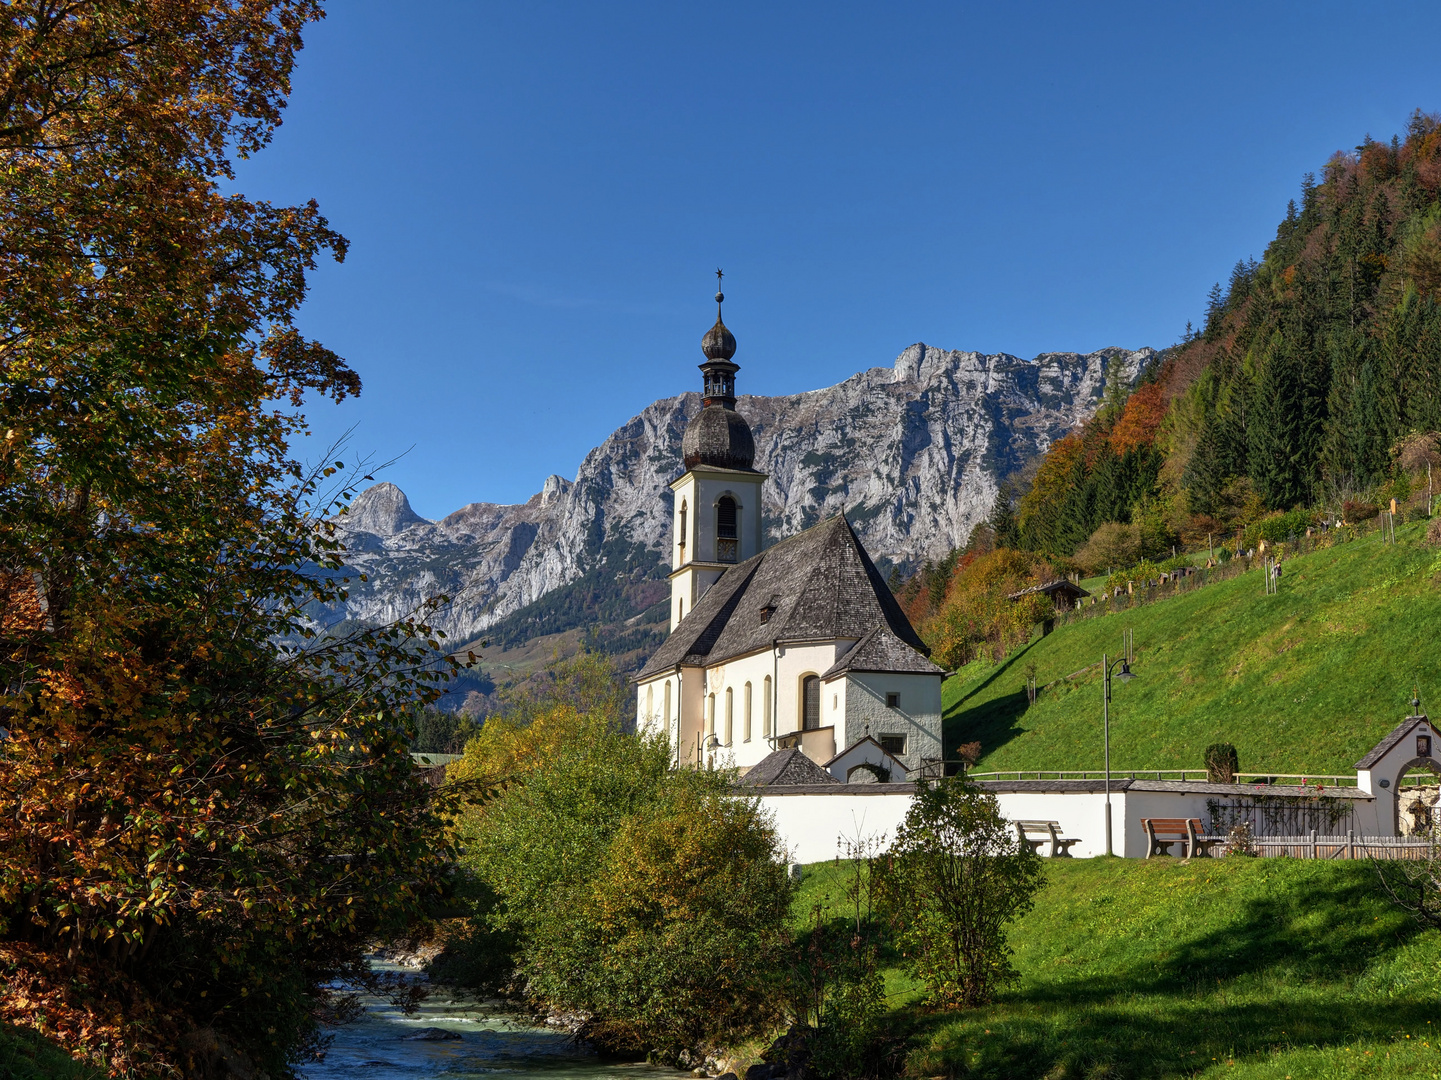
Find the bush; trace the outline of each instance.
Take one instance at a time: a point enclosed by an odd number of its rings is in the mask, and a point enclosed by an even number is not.
[[[1216,743],[1207,747],[1204,753],[1204,760],[1208,781],[1215,783],[1233,783],[1239,768],[1238,753],[1234,745],[1227,743]]]
[[[1434,546],[1441,546],[1441,518],[1433,519],[1426,532],[1426,542]]]
[[[1354,524],[1377,517],[1381,509],[1375,504],[1361,501],[1345,500],[1343,504],[1343,521],[1348,524]]]
[[[1010,922],[1030,909],[1043,877],[1039,859],[1028,845],[1020,842],[1010,823],[1001,816],[995,797],[959,775],[919,788],[893,845],[891,868],[885,891],[886,905],[896,923],[898,940],[911,972],[926,985],[930,1002],[945,1007],[974,1006],[989,1002],[999,988],[1016,977],[1005,930]]]
[[[1117,568],[1133,565],[1140,557],[1140,534],[1135,526],[1109,521],[1099,527],[1076,554],[1076,559],[1092,574],[1113,571]]]
[[[609,1049],[644,1050],[674,1061],[682,1052],[758,1033],[778,1016],[781,929],[792,889],[777,842],[755,803],[732,795],[729,774],[671,769],[667,743],[626,735],[565,705],[532,723],[548,753],[541,759],[512,754],[506,760],[526,767],[463,819],[464,863],[499,900],[489,913],[477,912],[490,931],[474,934],[479,947],[492,948],[501,935],[513,935],[513,981],[536,1008],[583,1014],[586,1037]],[[493,777],[497,758],[484,759],[485,731],[468,749],[466,761]],[[512,731],[509,750],[525,741]],[[478,967],[494,984],[493,968]],[[562,737],[566,725],[580,737]]]
[[[1257,545],[1261,539],[1273,544],[1286,540],[1293,536],[1302,535],[1314,523],[1315,517],[1313,511],[1297,509],[1287,513],[1276,513],[1268,516],[1248,527],[1244,534],[1244,542],[1248,547]]]

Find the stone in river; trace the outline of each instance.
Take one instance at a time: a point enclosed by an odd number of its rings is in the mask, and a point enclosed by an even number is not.
[[[405,1036],[403,1041],[437,1041],[460,1040],[464,1037],[460,1033],[435,1027],[426,1027],[412,1034]]]

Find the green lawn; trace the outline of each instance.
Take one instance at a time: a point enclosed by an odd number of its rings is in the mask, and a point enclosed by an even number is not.
[[[1021,980],[991,1006],[961,1014],[933,1014],[917,1009],[918,989],[897,969],[886,973],[892,1008],[913,1014],[915,1048],[909,1070],[913,1076],[969,1076],[977,1080],[1226,1077],[1246,1080],[1441,1076],[1441,931],[1423,931],[1382,897],[1370,865],[1278,859],[1199,861],[1048,860],[1047,880],[1033,910],[1010,933]],[[823,863],[808,870],[796,911],[821,900],[841,909],[841,870]]]
[[[98,1080],[100,1075],[97,1071],[76,1063],[58,1047],[28,1031],[0,1024],[0,1080]]]
[[[1384,545],[1377,534],[1286,561],[1281,594],[1266,597],[1260,570],[1134,610],[1073,623],[1034,640],[1000,664],[972,663],[947,682],[944,692],[946,750],[976,739],[982,743],[981,769],[1097,769],[1103,764],[1099,659],[1120,650],[1123,628],[1134,630],[1137,680],[1115,684],[1112,705],[1112,759],[1115,769],[1200,768],[1205,746],[1221,740],[1237,745],[1242,771],[1342,774],[1408,712],[1413,678],[1420,682],[1423,706],[1441,697],[1441,552],[1422,543],[1425,522],[1397,527],[1398,544]],[[1026,708],[1025,668],[1034,662],[1039,685],[1050,684],[1031,708]],[[1063,677],[1095,664],[1074,680]]]

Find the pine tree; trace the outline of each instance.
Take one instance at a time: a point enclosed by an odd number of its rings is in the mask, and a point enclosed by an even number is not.
[[[1014,498],[1014,490],[1009,481],[1003,480],[998,488],[989,521],[994,533],[996,547],[1016,548],[1019,546],[1019,535],[1013,502]]]

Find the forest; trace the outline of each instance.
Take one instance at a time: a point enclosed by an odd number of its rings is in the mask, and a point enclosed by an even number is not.
[[[1158,563],[1184,549],[1243,543],[1247,529],[1274,518],[1288,530],[1367,518],[1395,499],[1404,516],[1430,516],[1441,407],[1441,116],[1416,110],[1402,134],[1383,144],[1368,136],[1353,150],[1334,153],[1319,175],[1308,173],[1260,261],[1240,259],[1225,286],[1211,288],[1199,331],[1188,324],[1182,339],[1129,385],[1117,366],[1109,372],[1102,404],[1094,416],[1001,486],[990,520],[974,532],[967,546],[914,575],[899,591],[914,622],[952,664],[971,658],[983,644],[996,654],[1025,638],[1039,610],[1014,610],[1004,597],[1044,578],[1111,572],[1148,559]]]

